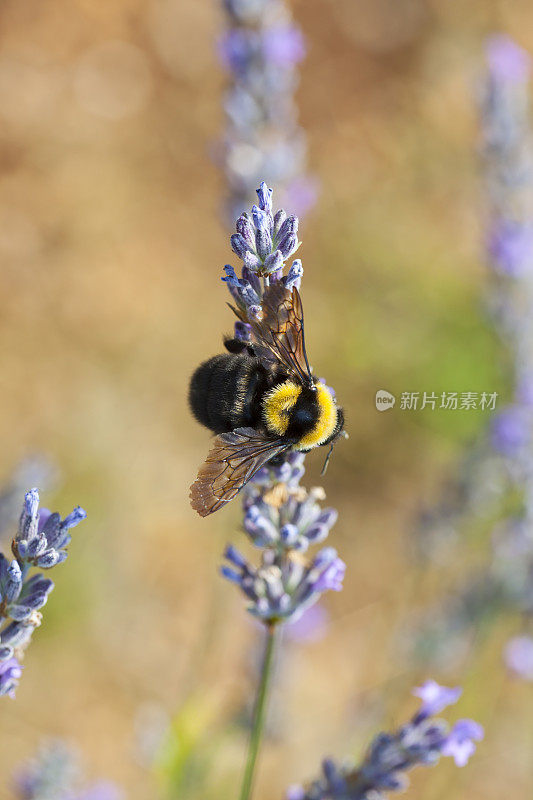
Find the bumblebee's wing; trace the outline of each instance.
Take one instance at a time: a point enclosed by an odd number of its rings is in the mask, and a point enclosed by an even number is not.
[[[251,428],[239,428],[231,432],[221,434],[216,437],[213,446],[199,472],[196,480],[191,487],[190,495],[192,507],[202,516],[206,516],[216,511],[230,501],[264,464],[281,451],[290,447],[291,441],[267,438],[262,432]]]
[[[297,377],[303,384],[314,385],[305,348],[303,309],[301,299],[295,286],[290,291],[279,281],[268,287],[265,291],[262,304],[262,318],[251,320],[252,329],[258,344],[255,348],[260,358],[271,363],[273,359],[283,364],[289,373]]]

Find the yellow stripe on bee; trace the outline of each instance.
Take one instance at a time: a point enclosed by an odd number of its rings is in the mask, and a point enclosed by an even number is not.
[[[335,402],[330,391],[324,384],[316,383],[317,399],[319,410],[319,416],[316,424],[311,431],[304,436],[294,448],[298,450],[307,450],[320,445],[326,441],[332,434],[337,423],[337,410]]]
[[[275,387],[266,394],[263,400],[263,415],[267,426],[270,431],[278,435],[284,435],[290,422],[289,413],[296,403],[301,392],[301,387],[291,381],[288,380],[283,383]]]

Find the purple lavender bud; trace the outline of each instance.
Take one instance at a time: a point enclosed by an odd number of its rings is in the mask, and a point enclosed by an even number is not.
[[[19,603],[15,603],[11,605],[9,610],[10,618],[16,621],[23,621],[28,619],[35,610],[45,604],[47,598],[45,598],[41,605],[36,605],[34,609],[34,607],[28,603],[23,604]]]
[[[228,545],[224,552],[224,558],[225,558],[236,566],[242,569],[247,569],[247,561],[239,551],[232,545]]]
[[[25,560],[28,548],[28,543],[24,540],[19,540],[16,544],[17,550],[17,554],[22,561]]]
[[[20,520],[17,540],[30,539],[37,534],[38,526],[38,517],[39,495],[38,490],[35,488],[26,493],[23,509]]]
[[[256,232],[256,248],[258,256],[261,260],[262,263],[271,252],[272,248],[272,239],[269,231],[261,228],[258,228]]]
[[[320,593],[329,590],[342,591],[342,583],[347,565],[338,557],[335,548],[323,548],[317,555],[312,565],[312,569],[319,569],[320,572],[316,580],[313,581],[311,587],[313,592]]]
[[[279,271],[283,266],[284,260],[281,252],[279,249],[275,251],[266,257],[264,264],[264,271],[269,274]]]
[[[15,695],[15,691],[19,680],[22,674],[22,668],[16,658],[12,657],[0,663],[0,696],[8,696],[14,699]]]
[[[247,510],[243,522],[245,530],[255,543],[262,547],[266,544],[273,544],[278,541],[278,537],[276,528],[272,523],[265,515],[261,513],[256,505],[251,505]]]
[[[239,291],[242,300],[246,307],[255,307],[258,303],[260,299],[257,294],[249,283],[242,281]]]
[[[306,529],[305,536],[311,544],[317,544],[323,541],[327,538],[329,532],[329,528],[325,525],[316,522]]]
[[[53,582],[45,578],[41,575],[36,575],[24,584],[23,590],[16,604],[12,604],[9,608],[9,613],[11,618],[17,621],[21,621],[28,618],[32,612],[41,608],[46,603],[47,597],[54,586]]]
[[[280,536],[281,540],[286,547],[290,548],[294,547],[298,540],[299,536],[299,532],[297,527],[291,523],[287,523],[281,527],[280,532]]]
[[[242,269],[242,279],[248,282],[259,297],[261,296],[262,288],[260,279],[255,272],[251,270],[248,266],[244,265]]]
[[[24,509],[26,513],[29,517],[34,518],[37,516],[39,504],[39,493],[37,488],[34,488],[27,492],[25,496]]]
[[[422,700],[422,705],[415,719],[420,720],[441,712],[445,708],[450,705],[456,703],[462,693],[462,689],[458,687],[453,688],[443,687],[433,680],[428,680],[420,687],[414,689],[412,694],[418,697]]]
[[[271,63],[282,66],[293,66],[300,62],[305,56],[305,43],[304,38],[300,30],[293,26],[279,26],[266,31],[263,37],[263,47],[264,57]]]
[[[244,239],[240,234],[236,233],[231,236],[230,240],[232,249],[240,258],[244,259],[246,253],[249,249]]]
[[[60,563],[66,559],[67,554],[63,552],[59,552],[55,550],[51,550],[37,558],[36,563],[37,566],[42,569],[49,569]]]
[[[492,420],[491,438],[494,449],[506,456],[512,456],[518,451],[529,443],[531,437],[531,433],[529,416],[521,406],[510,406],[499,412]]]
[[[22,621],[16,621],[11,623],[0,632],[0,640],[3,645],[8,645],[13,648],[20,647],[30,638],[34,626]]]
[[[297,236],[294,234],[289,234],[279,241],[278,248],[281,253],[284,260],[285,260],[295,252],[298,248],[299,244]]]
[[[27,559],[34,559],[40,556],[44,553],[48,546],[46,536],[42,534],[39,534],[29,542],[26,554]]]
[[[348,788],[341,771],[331,758],[325,758],[322,763],[322,770],[325,778],[328,784],[328,788],[333,796],[345,794]]]
[[[250,325],[239,320],[240,321],[235,322],[234,329],[234,335],[237,340],[244,342],[251,342],[251,325]]]
[[[502,220],[493,230],[489,240],[488,249],[493,264],[500,273],[513,277],[521,277],[532,272],[533,266],[533,227],[507,220]]]
[[[13,559],[7,570],[7,574],[5,584],[2,591],[2,599],[9,604],[16,600],[19,596],[22,588],[22,573],[19,565],[17,561]]]
[[[87,514],[85,510],[78,505],[61,523],[61,529],[64,531],[69,530],[77,526],[79,523],[87,518]]]
[[[510,37],[500,34],[492,37],[488,40],[487,47],[487,58],[490,71],[494,78],[520,83],[527,81],[530,75],[531,69],[531,59],[528,53],[514,42]]]
[[[511,639],[507,644],[504,651],[504,657],[505,663],[509,670],[517,676],[523,679],[533,681],[533,638],[529,636],[518,636]]]
[[[42,535],[44,536],[49,547],[55,547],[62,536],[63,533],[61,525],[61,518],[59,513],[55,512],[49,515],[41,531]]]
[[[237,220],[236,225],[236,231],[243,239],[248,249],[253,249],[255,246],[255,231],[252,223],[246,214],[242,214]]]
[[[516,396],[518,403],[519,403],[531,409],[533,408],[533,375],[529,373],[521,376],[518,382],[516,390]]]
[[[283,280],[287,289],[292,289],[294,285],[298,289],[300,288],[301,280],[304,271],[302,265],[301,259],[297,259],[293,261],[293,262],[287,275]]]
[[[287,218],[287,213],[281,209],[276,212],[274,216],[274,220],[273,233],[276,237],[278,237],[280,229],[283,224]]]
[[[236,584],[241,586],[242,580],[242,576],[232,569],[224,565],[220,567],[220,572],[223,577]]]
[[[250,66],[259,43],[257,35],[236,29],[230,31],[219,40],[218,45],[218,52],[221,63],[227,70],[238,75],[245,75]]]
[[[225,276],[220,279],[231,287],[240,288],[240,282],[236,274],[234,268],[228,264],[224,266]]]
[[[257,231],[263,231],[271,236],[271,223],[269,213],[263,210],[256,205],[252,205],[252,217],[254,224],[256,228],[256,241],[257,239]]]
[[[285,796],[285,800],[306,800],[306,794],[303,786],[299,785],[293,785],[288,788]]]
[[[336,522],[338,517],[338,513],[336,509],[332,508],[327,508],[322,511],[316,520],[316,523],[322,524],[328,528],[328,530],[332,528]]]
[[[443,756],[450,756],[454,758],[456,766],[461,767],[466,765],[471,755],[475,752],[476,748],[474,741],[479,741],[483,739],[484,733],[482,726],[470,719],[461,719],[456,722],[442,746],[441,752]]]
[[[258,198],[259,208],[263,211],[269,214],[272,212],[272,196],[273,192],[272,188],[268,188],[266,182],[262,181],[259,188],[256,191]]]
[[[4,584],[8,577],[8,572],[10,565],[10,563],[6,557],[0,552],[0,594],[2,594],[4,590]]]
[[[37,574],[24,583],[24,590],[23,595],[24,597],[35,592],[44,593],[48,593],[53,589],[54,585],[50,579],[44,577],[43,575]]]
[[[280,241],[290,234],[296,235],[298,231],[299,222],[298,218],[292,215],[284,219],[278,230],[277,237],[278,241]]]
[[[245,267],[253,271],[258,269],[262,266],[262,261],[260,257],[253,252],[247,251],[243,260]],[[257,245],[254,241],[254,247]]]
[[[38,523],[38,531],[41,532],[46,524],[52,512],[46,508],[40,508],[38,514],[39,512]]]

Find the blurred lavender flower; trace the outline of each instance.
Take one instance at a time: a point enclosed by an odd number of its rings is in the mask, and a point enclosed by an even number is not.
[[[519,636],[513,638],[507,643],[504,653],[504,659],[507,666],[510,671],[517,676],[526,680],[533,681],[533,638],[530,636]]]
[[[457,766],[464,766],[476,748],[475,743],[483,738],[483,728],[471,719],[460,720],[450,729],[444,720],[432,717],[457,700],[462,690],[441,687],[432,680],[412,692],[423,699],[422,707],[409,722],[393,733],[379,733],[371,744],[365,757],[359,766],[337,764],[331,759],[324,759],[321,777],[308,786],[293,786],[286,792],[286,800],[377,800],[384,797],[385,792],[402,791],[408,784],[406,773],[414,767],[422,765],[431,766],[436,764],[442,755],[452,757]]]
[[[3,661],[0,661],[0,696],[7,695],[14,699],[17,684],[22,674],[22,668],[16,658],[10,657]]]
[[[329,625],[329,614],[322,604],[317,603],[304,611],[298,619],[294,620],[286,626],[285,631],[286,636],[289,641],[297,644],[304,643],[310,643],[318,641],[324,637]]]
[[[528,54],[509,37],[502,34],[497,34],[488,39],[487,46],[487,61],[490,73],[495,79],[511,83],[520,83],[528,81],[531,69],[531,60]]]
[[[487,304],[494,325],[512,359],[512,396],[509,403],[494,416],[483,437],[466,456],[462,482],[451,503],[441,503],[427,518],[418,531],[422,536],[428,533],[428,523],[456,538],[459,529],[475,525],[476,529],[493,526],[493,554],[484,571],[470,577],[465,585],[456,587],[453,597],[440,610],[432,609],[420,637],[428,642],[428,627],[437,627],[446,640],[465,641],[471,627],[499,612],[518,612],[533,621],[533,394],[533,140],[531,135],[529,85],[531,62],[529,55],[508,37],[501,35],[491,38],[487,45],[487,72],[480,96],[483,153],[489,202],[487,252],[491,276],[487,292]]]
[[[413,694],[422,700],[422,705],[418,713],[418,716],[425,718],[439,713],[447,707],[455,703],[461,695],[462,691],[459,687],[451,688],[441,686],[433,680],[428,680],[420,687],[414,689]]]
[[[115,784],[105,781],[100,781],[87,787],[80,787],[81,777],[78,758],[75,752],[63,742],[59,740],[49,742],[43,746],[35,758],[24,766],[19,772],[15,779],[15,787],[16,795],[19,800],[119,800],[123,799],[123,793]]]
[[[17,797],[23,800],[58,800],[70,796],[71,789],[78,776],[78,767],[77,760],[71,750],[63,742],[54,740],[42,746],[36,757],[23,766],[15,777],[15,786]]]
[[[0,693],[13,697],[17,682],[21,675],[20,660],[36,627],[40,626],[42,617],[39,611],[45,604],[54,583],[39,573],[29,576],[32,567],[48,569],[67,559],[66,549],[71,539],[69,531],[86,517],[85,511],[78,507],[62,521],[58,513],[52,513],[46,509],[39,509],[39,495],[36,488],[26,493],[17,535],[12,542],[13,561],[0,554]]]
[[[305,174],[306,147],[305,136],[298,124],[294,93],[298,82],[297,67],[305,55],[305,43],[301,30],[293,23],[286,0],[222,0],[228,26],[218,44],[219,58],[231,77],[224,101],[227,127],[220,155],[225,171],[229,189],[227,204],[230,218],[237,216],[252,202],[253,191],[262,178],[276,184],[283,200],[304,214],[314,202],[316,194],[315,182]]]

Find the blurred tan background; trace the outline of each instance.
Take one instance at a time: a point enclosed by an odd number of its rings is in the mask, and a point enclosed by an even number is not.
[[[21,457],[45,453],[62,473],[58,490],[43,494],[43,503],[66,513],[79,502],[90,517],[75,533],[68,562],[52,572],[56,586],[27,655],[16,702],[2,702],[0,763],[3,778],[48,735],[63,736],[81,748],[90,774],[120,781],[131,800],[170,796],[164,756],[154,772],[139,761],[135,732],[145,719],[178,713],[183,759],[202,753],[197,772],[211,772],[206,784],[191,782],[172,797],[189,799],[235,797],[247,734],[238,721],[251,688],[251,651],[258,641],[237,592],[216,575],[221,551],[229,538],[244,545],[237,504],[208,520],[197,519],[188,504],[188,487],[208,448],[208,434],[190,419],[185,399],[188,376],[199,361],[217,352],[232,323],[220,270],[232,255],[220,215],[223,180],[209,156],[223,127],[221,96],[224,80],[213,50],[224,19],[216,0],[118,1],[4,0],[0,9],[0,358],[1,362],[0,473],[7,479]],[[483,200],[476,159],[475,93],[482,66],[482,44],[486,34],[503,29],[533,50],[533,9],[527,1],[454,3],[441,0],[294,0],[294,15],[309,40],[298,99],[310,142],[310,168],[322,185],[318,207],[301,225],[308,349],[313,363],[335,388],[346,412],[351,440],[338,446],[323,483],[340,516],[331,541],[349,565],[343,593],[326,598],[332,624],[322,641],[293,648],[284,669],[284,717],[264,749],[256,800],[280,798],[286,784],[316,775],[322,754],[356,755],[378,728],[401,722],[415,707],[408,691],[427,674],[399,657],[392,635],[405,619],[487,556],[489,540],[465,541],[446,570],[416,568],[408,542],[410,520],[419,503],[430,498],[462,449],[487,418],[480,412],[375,412],[375,390],[506,391],[505,362],[480,310]],[[486,740],[466,770],[447,764],[415,774],[409,796],[426,800],[500,800],[504,792],[517,800],[531,797],[532,688],[505,675],[500,648],[518,624],[506,618],[495,623],[466,665],[431,677],[465,685],[465,696],[449,716],[473,716],[486,726]],[[308,486],[319,481],[322,455],[308,457]]]

